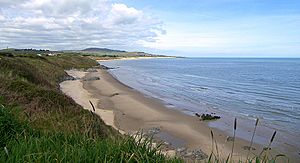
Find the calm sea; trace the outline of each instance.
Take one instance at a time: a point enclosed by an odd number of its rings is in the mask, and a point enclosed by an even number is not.
[[[211,127],[216,127],[226,131],[231,131],[233,118],[236,116],[241,123],[240,128],[242,128],[240,134],[244,137],[252,129],[255,117],[261,119],[261,126],[266,127],[259,129],[265,133],[261,134],[260,144],[267,140],[269,135],[275,130],[279,131],[280,140],[299,149],[300,135],[300,59],[223,59],[201,58],[179,58],[175,59],[156,59],[134,60],[121,60],[102,62],[105,66],[117,68],[110,71],[115,77],[125,84],[138,90],[150,96],[161,99],[169,107],[178,108],[187,114],[215,112],[221,116],[223,120],[210,123]]]

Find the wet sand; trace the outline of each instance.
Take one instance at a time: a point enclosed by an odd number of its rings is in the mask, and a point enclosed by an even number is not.
[[[140,131],[147,132],[157,130],[156,137],[166,142],[172,148],[179,153],[183,151],[200,150],[208,155],[212,152],[211,130],[213,130],[214,136],[218,145],[218,151],[221,157],[225,159],[231,151],[232,141],[227,141],[229,135],[223,131],[210,128],[207,122],[200,121],[198,117],[187,115],[173,108],[172,109],[165,106],[160,100],[149,97],[123,84],[117,80],[104,69],[94,69],[97,71],[91,72],[84,72],[76,70],[67,71],[68,74],[76,78],[80,78],[80,80],[64,81],[66,82],[61,83],[61,90],[66,94],[71,97],[82,106],[87,109],[92,109],[88,101],[90,100],[97,105],[96,112],[104,121],[108,125],[112,126],[124,134],[131,134]],[[249,142],[242,139],[236,138],[233,159],[236,160],[245,159],[248,151],[243,149],[244,147],[249,145]],[[253,148],[257,148],[253,152],[257,154],[261,152],[262,146],[255,144]],[[81,80],[84,79],[91,79],[95,77],[100,77],[100,80]],[[214,149],[214,153],[216,153],[216,149]]]

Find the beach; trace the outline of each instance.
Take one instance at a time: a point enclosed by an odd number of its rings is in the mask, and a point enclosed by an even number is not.
[[[232,141],[228,141],[228,137],[231,136],[224,132],[209,127],[206,122],[200,121],[198,117],[186,115],[179,111],[166,107],[160,100],[149,97],[123,84],[117,80],[105,70],[99,68],[89,72],[78,70],[70,70],[66,72],[70,75],[74,77],[76,80],[65,81],[60,84],[61,90],[66,94],[74,99],[75,101],[86,109],[92,110],[89,100],[96,105],[96,112],[103,120],[106,124],[111,126],[118,130],[124,134],[132,134],[141,131],[146,132],[156,130],[156,138],[164,141],[168,144],[169,148],[174,150],[179,153],[185,151],[188,155],[189,151],[202,151],[208,155],[212,152],[211,130],[213,131],[215,139],[218,145],[218,152],[222,158],[226,158],[231,151]],[[233,159],[238,160],[246,157],[247,151],[242,148],[249,145],[249,142],[237,138],[235,141]],[[262,147],[256,144],[252,146],[258,150],[255,150],[256,154],[261,151]],[[99,76],[100,80],[89,80]]]
[[[106,57],[96,57],[94,56],[90,58],[97,60],[97,62],[102,62],[116,60],[139,60],[144,59],[142,60],[147,59],[164,59],[177,58],[179,57],[171,56],[142,56],[126,57],[116,57],[114,58],[110,57],[104,58]]]

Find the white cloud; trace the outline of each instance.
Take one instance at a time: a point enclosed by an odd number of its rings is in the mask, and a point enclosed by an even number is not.
[[[109,20],[112,21],[113,24],[130,24],[134,23],[139,20],[139,19],[143,17],[143,12],[131,7],[128,7],[124,4],[113,4],[112,7],[109,17]]]
[[[13,3],[9,1],[0,0],[0,21],[2,25],[0,27],[0,48],[8,47],[25,48],[40,48],[63,49],[76,49],[85,48],[90,46],[118,48],[123,49],[129,49],[141,46],[140,42],[151,42],[156,40],[157,34],[164,32],[161,26],[162,22],[153,18],[142,11],[124,4],[118,3],[112,3],[107,0],[79,0],[75,1],[71,0],[18,0],[18,3]]]

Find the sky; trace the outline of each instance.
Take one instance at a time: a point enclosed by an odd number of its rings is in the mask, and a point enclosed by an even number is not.
[[[158,54],[174,55],[196,57],[300,57],[300,0],[295,0],[0,0],[0,48],[31,48],[57,50],[83,49],[89,47],[103,47],[131,51],[143,51]]]

